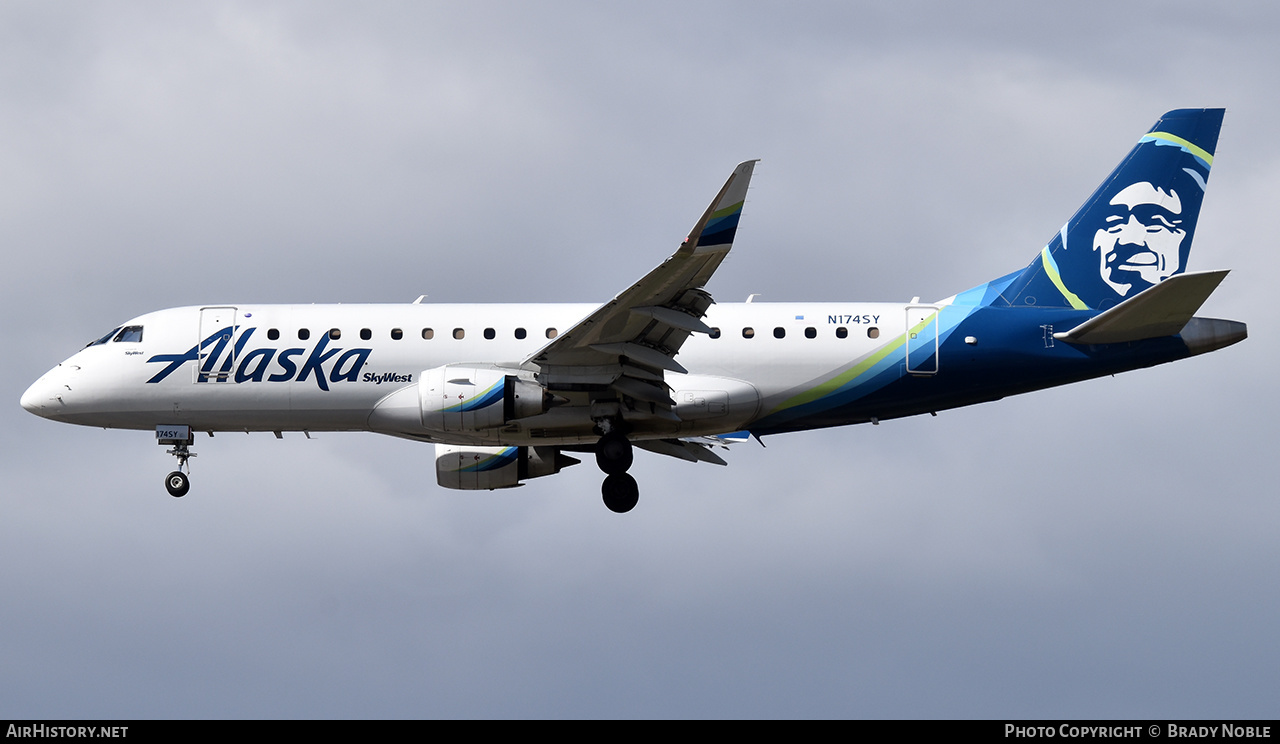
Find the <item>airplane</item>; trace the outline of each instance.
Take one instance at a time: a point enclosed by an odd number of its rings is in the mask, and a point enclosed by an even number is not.
[[[1164,114],[1026,267],[936,302],[715,303],[705,287],[732,247],[756,160],[738,165],[675,253],[605,304],[426,304],[312,305],[231,304],[182,307],[144,314],[115,327],[39,378],[20,398],[23,409],[55,421],[98,427],[151,430],[179,463],[164,481],[175,498],[187,494],[195,433],[368,431],[435,444],[437,482],[448,489],[503,489],[554,474],[592,454],[604,475],[601,492],[608,509],[623,514],[638,504],[639,487],[629,471],[636,448],[693,462],[727,463],[715,450],[752,437],[888,420],[997,400],[1002,397],[1160,364],[1220,349],[1247,338],[1245,323],[1193,316],[1229,272],[1185,270],[1225,110],[1178,109]]]

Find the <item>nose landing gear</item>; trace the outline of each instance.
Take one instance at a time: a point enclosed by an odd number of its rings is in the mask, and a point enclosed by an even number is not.
[[[165,486],[172,497],[178,498],[182,497],[188,492],[190,485],[189,479],[187,475],[180,471],[173,471],[166,476]]]
[[[182,497],[189,491],[190,483],[188,475],[182,471],[189,473],[188,459],[197,455],[189,450],[189,446],[194,443],[194,434],[189,426],[158,426],[156,430],[157,434],[157,443],[161,445],[173,445],[172,449],[166,450],[166,454],[174,455],[178,460],[178,469],[168,474],[165,479],[165,486],[170,495],[176,498]]]
[[[596,458],[598,466],[607,476],[602,485],[602,494],[605,506],[615,513],[626,513],[637,505],[639,495],[637,481],[626,472],[633,462],[633,448],[628,439],[622,433],[615,431],[606,432],[596,444]]]

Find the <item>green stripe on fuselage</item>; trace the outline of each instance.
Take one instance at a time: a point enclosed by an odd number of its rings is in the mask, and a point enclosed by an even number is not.
[[[858,377],[865,373],[889,355],[904,345],[909,333],[918,333],[940,314],[936,311],[907,332],[889,342],[846,371],[814,387],[783,402],[771,411],[771,415],[787,409],[809,403],[836,392]]]

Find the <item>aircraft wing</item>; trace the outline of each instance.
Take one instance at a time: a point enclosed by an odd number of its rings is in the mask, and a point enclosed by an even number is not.
[[[739,164],[677,251],[647,275],[527,358],[523,365],[538,367],[537,379],[548,388],[579,389],[583,386],[611,386],[623,395],[670,409],[674,406],[663,378],[664,371],[683,372],[687,371],[674,359],[689,334],[711,332],[702,319],[713,300],[703,288],[731,248],[756,159]]]

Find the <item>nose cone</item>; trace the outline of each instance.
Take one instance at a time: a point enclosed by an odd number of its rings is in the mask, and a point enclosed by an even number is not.
[[[61,413],[64,406],[60,393],[64,388],[55,377],[56,368],[35,381],[23,394],[20,401],[21,406],[26,410],[36,415],[47,418],[52,418]]]
[[[32,384],[23,394],[20,402],[22,407],[26,410],[34,414],[43,416],[44,402],[48,397],[46,393],[47,387],[42,379]]]
[[[20,404],[27,411],[38,414],[40,410],[40,406],[38,401],[39,397],[37,392],[38,382],[27,388],[21,397]]]

